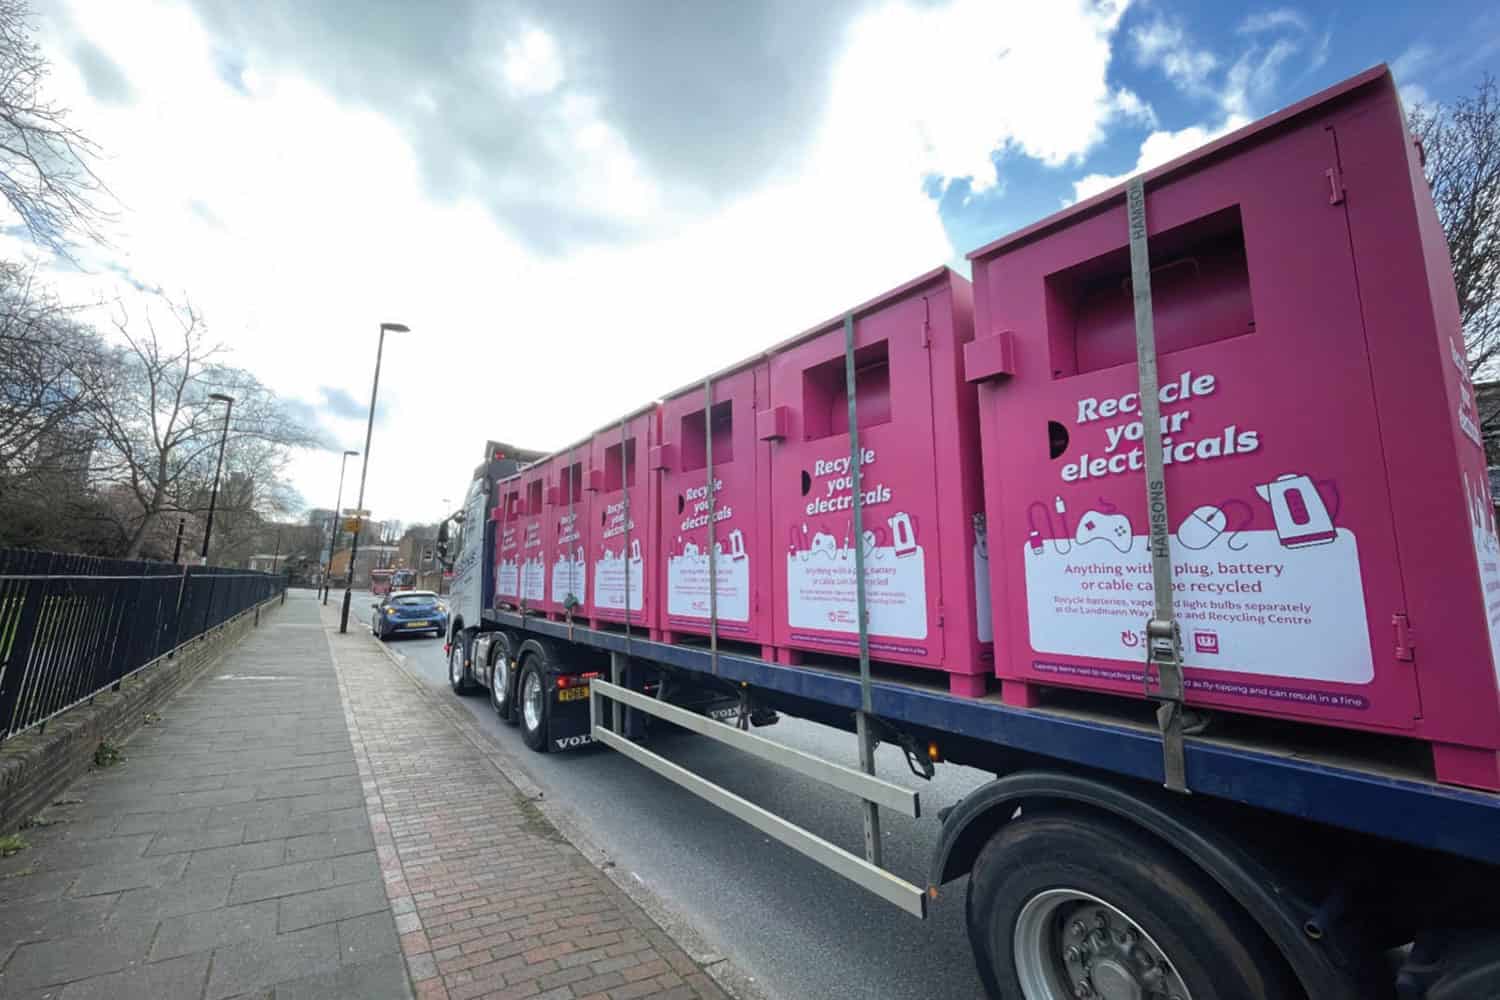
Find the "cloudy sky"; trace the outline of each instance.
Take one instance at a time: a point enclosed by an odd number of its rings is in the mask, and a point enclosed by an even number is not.
[[[190,296],[240,363],[292,401],[340,447],[361,448],[379,322],[404,322],[413,332],[388,337],[366,505],[379,517],[430,520],[460,491],[488,436],[540,448],[558,447],[663,392],[810,326],[941,262],[964,267],[963,253],[1127,175],[1383,60],[1393,64],[1407,100],[1452,98],[1500,67],[1500,15],[1484,2],[1418,6],[1384,1],[1239,9],[1216,3],[910,2],[759,0],[755,2],[386,0],[36,0],[39,38],[55,67],[50,89],[107,153],[99,170],[123,205],[112,249],[86,257],[87,273],[55,271],[67,296],[109,296],[138,284]],[[310,505],[330,505],[339,467],[336,452],[299,455],[294,480]]]

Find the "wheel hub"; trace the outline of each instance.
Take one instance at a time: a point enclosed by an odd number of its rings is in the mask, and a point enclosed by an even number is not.
[[[1115,957],[1110,957],[1096,961],[1090,971],[1090,979],[1093,988],[1102,1000],[1144,1000],[1145,994],[1141,983],[1132,969]]]
[[[508,664],[506,658],[502,655],[497,657],[491,679],[491,697],[497,707],[504,707],[508,685]]]
[[[1159,946],[1122,910],[1079,889],[1050,889],[1027,901],[1016,921],[1012,942],[1016,971],[1026,1000],[1192,1000],[1184,983]]]
[[[528,729],[535,731],[540,725],[542,710],[542,686],[536,674],[532,672],[525,675],[523,706],[523,712]]]

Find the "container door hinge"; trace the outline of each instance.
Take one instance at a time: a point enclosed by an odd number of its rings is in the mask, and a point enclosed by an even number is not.
[[[943,605],[939,604],[936,609],[936,624],[940,627],[944,625],[945,614]]]
[[[1345,194],[1339,169],[1335,166],[1324,170],[1329,186],[1329,206],[1337,206],[1344,202]]]
[[[1407,615],[1403,613],[1396,613],[1392,616],[1395,644],[1395,659],[1408,662],[1414,661],[1414,643],[1413,630],[1410,625]]]
[[[921,328],[920,335],[920,346],[924,349],[929,349],[931,345],[931,336],[930,323],[924,318]]]

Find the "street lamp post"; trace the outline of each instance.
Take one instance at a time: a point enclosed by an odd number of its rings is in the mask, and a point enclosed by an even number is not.
[[[342,457],[337,497],[330,528],[330,546],[323,584],[323,603],[326,607],[331,586],[331,565],[339,532],[339,521],[345,470],[348,457],[360,455],[358,451],[350,450],[345,450]]]
[[[356,529],[351,547],[351,554],[340,618],[340,633],[346,633],[352,595],[352,585],[364,507],[364,494],[378,388],[384,338],[387,332],[409,333],[407,325],[396,323],[382,323],[380,327],[374,376],[367,425],[367,434],[362,462],[360,486],[356,509]]]
[[[208,399],[226,404],[225,415],[220,447],[207,517],[202,548],[200,555],[200,565],[206,565],[209,551],[209,546],[224,455],[234,398],[223,393],[210,393]]]

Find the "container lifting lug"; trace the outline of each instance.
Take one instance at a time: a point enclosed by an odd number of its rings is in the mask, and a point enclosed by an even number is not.
[[[1342,204],[1345,196],[1338,170],[1335,166],[1324,170],[1329,186],[1329,206],[1335,206]]]
[[[1414,658],[1414,644],[1413,630],[1410,626],[1408,616],[1404,613],[1394,613],[1392,617],[1395,645],[1395,659],[1399,661],[1412,662]]]

